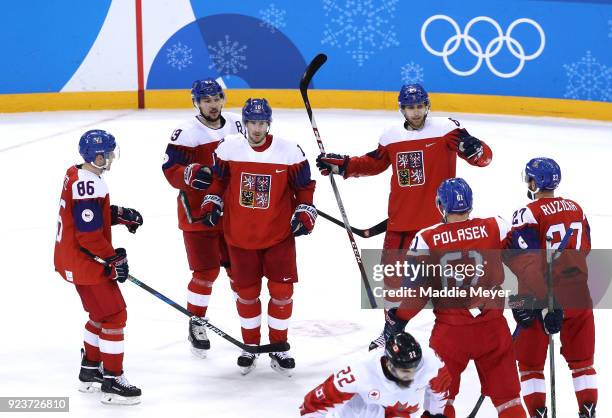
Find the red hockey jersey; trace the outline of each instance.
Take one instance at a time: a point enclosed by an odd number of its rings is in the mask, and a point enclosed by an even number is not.
[[[559,197],[537,199],[514,212],[512,224],[512,249],[557,249],[566,232],[571,227],[574,231],[568,242],[566,249],[554,263],[553,277],[556,295],[563,307],[590,308],[590,296],[587,283],[588,271],[586,258],[591,248],[590,229],[588,221],[579,204],[572,200]],[[546,262],[545,251],[533,252],[518,257],[522,261],[513,270],[519,278],[519,293],[530,293],[543,300],[548,292],[545,277]],[[549,242],[546,237],[552,237]]]
[[[415,316],[431,297],[421,289],[444,290],[452,289],[463,292],[449,296],[445,295],[439,298],[433,297],[434,313],[439,321],[451,324],[465,325],[488,321],[502,316],[505,299],[505,294],[500,286],[504,281],[504,273],[501,250],[507,246],[510,228],[504,220],[498,217],[475,218],[460,222],[438,224],[422,230],[414,237],[409,254],[430,266],[440,266],[435,276],[428,275],[432,280],[424,281],[416,297],[405,299],[401,307],[412,310],[411,316]]]
[[[81,251],[81,247],[102,258],[108,258],[115,254],[112,244],[110,200],[107,186],[102,177],[76,166],[72,166],[67,170],[64,180],[60,201],[58,224],[55,246],[54,257],[55,270],[66,280],[80,285],[89,284],[96,284],[110,279],[104,273],[104,268]]]
[[[450,118],[428,117],[423,128],[419,130],[408,130],[402,125],[395,125],[384,131],[379,140],[378,149],[363,156],[350,158],[344,177],[354,177],[379,174],[384,171],[391,165],[392,171],[388,209],[388,231],[411,231],[418,230],[438,222],[439,215],[435,205],[436,190],[442,181],[456,176],[456,159],[458,155],[465,159],[458,151],[458,143],[460,135],[468,134],[458,121]],[[487,166],[492,158],[492,150],[483,142],[484,153],[479,159],[466,160],[470,165]]]
[[[222,196],[224,201],[223,226],[226,242],[233,246],[246,249],[261,249],[268,248],[284,240],[291,234],[290,221],[296,206],[301,203],[312,204],[315,182],[311,177],[310,167],[304,153],[297,144],[269,134],[263,147],[252,148],[244,136],[237,134],[228,136],[221,142],[215,152],[215,164],[213,172],[213,182],[206,193]]]
[[[217,129],[209,128],[199,121],[197,115],[174,130],[168,143],[162,167],[165,177],[172,186],[182,191],[186,194],[192,212],[197,212],[207,191],[196,190],[184,182],[184,171],[186,166],[193,163],[198,163],[212,168],[213,162],[213,153],[220,140],[229,135],[243,132],[240,115],[222,112],[222,126]],[[186,231],[195,231],[212,230],[197,222],[189,225],[183,206],[177,196],[179,229]],[[219,225],[213,229],[220,229],[222,225]]]

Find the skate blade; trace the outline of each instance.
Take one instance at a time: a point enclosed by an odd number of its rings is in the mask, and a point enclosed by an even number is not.
[[[246,367],[239,366],[241,373],[243,376],[248,374],[257,367],[255,362],[253,365]]]
[[[270,365],[273,370],[282,375],[288,377],[292,377],[293,373],[293,369],[289,369],[283,368],[278,364],[278,362],[273,359],[272,358]]]
[[[199,349],[192,346],[190,347],[193,355],[199,358],[203,359],[207,358],[207,354],[208,350],[204,349]]]
[[[124,397],[120,395],[111,393],[102,393],[101,402],[108,405],[135,405],[141,403],[140,396],[130,397]]]
[[[84,393],[96,393],[101,391],[101,383],[95,382],[83,382],[79,381],[79,384],[78,391]]]

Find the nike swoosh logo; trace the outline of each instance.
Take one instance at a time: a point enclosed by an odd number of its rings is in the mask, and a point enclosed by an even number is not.
[[[277,174],[278,173],[281,173],[287,170],[277,170],[279,169],[275,170]]]
[[[426,148],[430,147],[431,146],[435,145],[435,143],[429,143],[431,144],[426,144]]]

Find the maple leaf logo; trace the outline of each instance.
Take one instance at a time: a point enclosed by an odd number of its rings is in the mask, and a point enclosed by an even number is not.
[[[419,408],[419,404],[412,405],[408,405],[408,403],[404,404],[398,401],[394,405],[385,407],[385,418],[411,418],[411,414],[417,412]]]

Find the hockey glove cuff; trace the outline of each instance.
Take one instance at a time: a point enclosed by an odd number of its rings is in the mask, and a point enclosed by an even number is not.
[[[206,195],[202,203],[201,208],[202,215],[203,219],[202,221],[206,226],[210,227],[214,227],[218,222],[223,213],[223,201],[221,197],[217,195]]]
[[[125,282],[129,274],[129,269],[126,251],[124,248],[116,248],[115,251],[116,255],[106,258],[105,260],[107,264],[104,270],[106,275],[112,280],[116,280],[121,283]]]
[[[512,311],[513,316],[518,325],[524,328],[530,327],[535,319],[539,311],[536,306],[536,299],[530,295],[510,295],[508,303]]]
[[[294,214],[291,219],[290,225],[292,232],[294,236],[306,235],[311,233],[314,227],[315,222],[318,215],[316,208],[312,205],[305,204],[301,204],[296,207]]]

